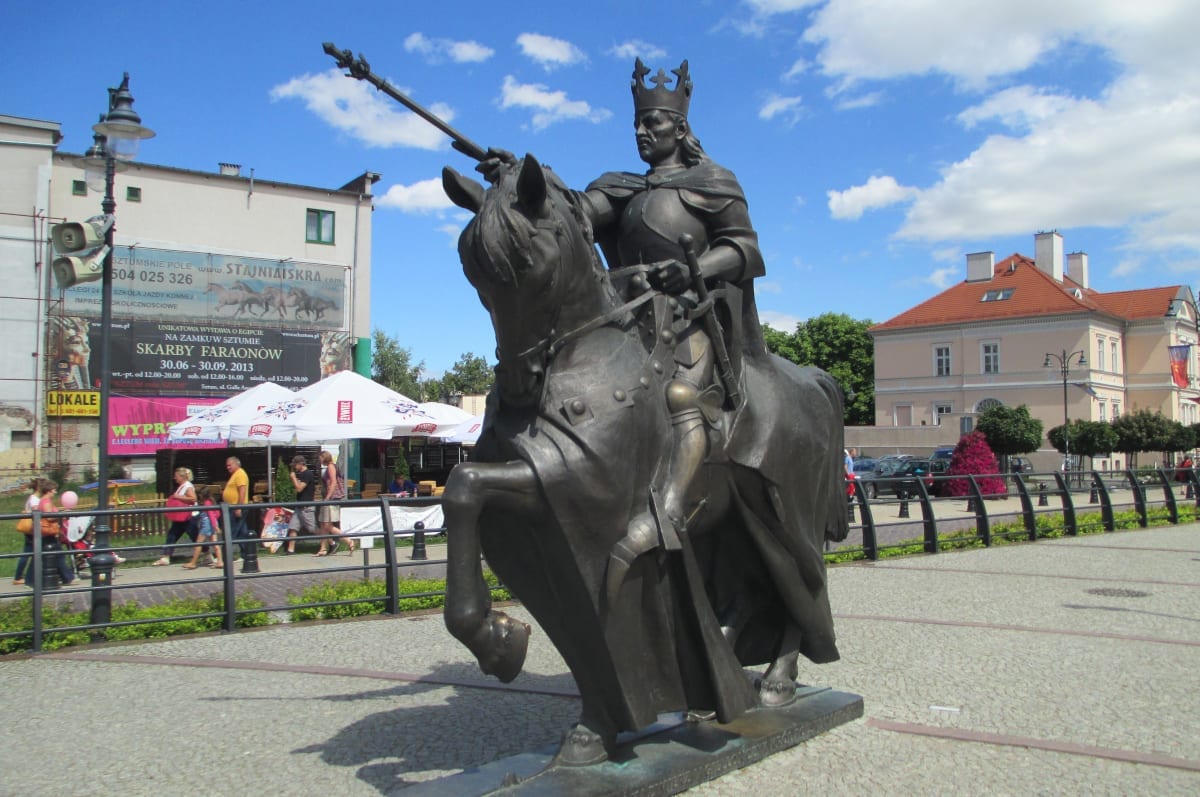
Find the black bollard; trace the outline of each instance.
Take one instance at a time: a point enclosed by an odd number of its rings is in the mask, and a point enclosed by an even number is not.
[[[110,547],[111,520],[109,516],[97,516],[93,548],[95,552],[90,559],[89,567],[92,585],[91,595],[90,624],[103,625],[111,622],[111,607],[112,575],[118,560]],[[91,631],[91,639],[95,642],[102,641],[107,637],[103,630]]]
[[[56,590],[62,587],[58,569],[58,557],[66,554],[60,552],[57,540],[52,537],[42,537],[42,576],[43,574],[42,585],[43,590]]]
[[[414,525],[413,530],[414,530],[412,551],[410,559],[415,560],[427,560],[427,556],[424,530],[426,525],[421,521],[417,521]]]
[[[976,513],[977,511],[975,497],[968,497],[965,512]]]
[[[1089,504],[1094,504],[1099,503],[1098,493],[1096,487],[1094,486],[1090,489]]]
[[[1186,483],[1186,488],[1185,497],[1189,499],[1194,498],[1194,489],[1192,484],[1190,481]]]
[[[906,491],[900,490],[898,495],[900,502],[897,518],[910,518],[908,502],[908,496]]]
[[[260,572],[258,557],[259,537],[259,529],[255,527],[259,518],[251,515],[250,510],[242,509],[245,534],[241,545],[242,555],[242,566],[241,573],[246,574]]]
[[[1039,495],[1038,506],[1043,507],[1048,506],[1048,497],[1045,483],[1041,483],[1039,487]]]

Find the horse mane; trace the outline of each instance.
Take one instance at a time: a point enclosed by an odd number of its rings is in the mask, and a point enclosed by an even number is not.
[[[521,168],[519,163],[506,169],[497,183],[493,186],[475,217],[465,230],[459,241],[459,251],[462,261],[474,263],[492,281],[506,285],[516,284],[522,275],[533,267],[532,239],[537,230],[536,221],[525,214],[515,198],[517,177]],[[579,226],[589,244],[593,242],[592,227],[577,198],[549,168],[542,167],[549,188],[548,201],[558,210],[564,205]]]

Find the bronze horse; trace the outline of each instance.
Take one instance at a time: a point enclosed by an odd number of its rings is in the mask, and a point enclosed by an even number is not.
[[[533,615],[566,660],[582,696],[581,716],[559,749],[558,764],[585,765],[606,759],[618,732],[645,727],[666,711],[694,711],[728,721],[752,708],[784,705],[794,699],[799,653],[818,663],[837,659],[821,549],[824,538],[846,536],[841,391],[827,374],[763,354],[765,366],[745,362],[739,379],[750,404],[724,412],[716,428],[723,430],[697,485],[686,528],[628,562],[613,554],[633,524],[654,516],[656,493],[669,465],[671,430],[663,391],[672,374],[675,302],[633,279],[635,297],[626,300],[597,254],[586,217],[561,181],[529,155],[501,172],[491,189],[445,168],[443,186],[453,202],[475,213],[458,242],[465,273],[490,315],[497,340],[496,380],[473,461],[453,469],[442,498],[449,543],[445,620],[449,630],[473,652],[484,672],[511,681],[522,669],[531,629],[494,609],[481,572],[480,555]],[[768,664],[756,687],[742,666]]]

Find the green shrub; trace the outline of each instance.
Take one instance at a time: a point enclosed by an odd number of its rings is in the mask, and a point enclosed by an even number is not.
[[[189,619],[171,619],[186,615],[223,612],[224,605],[223,596],[215,594],[207,598],[183,598],[144,608],[131,601],[112,608],[113,622],[139,621],[138,624],[107,629],[106,635],[109,640],[126,640],[149,639],[221,630],[223,616]],[[90,631],[56,631],[52,629],[88,624],[89,611],[65,611],[46,603],[43,607],[43,650],[54,650],[90,642]],[[0,632],[28,631],[32,629],[32,597],[0,604]],[[0,639],[0,655],[29,650],[32,646],[32,635]],[[238,628],[265,626],[273,622],[264,611],[237,616]],[[259,609],[265,604],[250,595],[238,597],[236,605],[239,610]]]
[[[341,619],[382,613],[386,605],[386,581],[379,579],[366,581],[346,580],[325,582],[308,587],[299,595],[289,595],[288,604],[299,607],[289,611],[293,622],[322,619]],[[403,578],[398,580],[399,599],[398,604],[400,611],[407,612],[443,608],[444,604],[445,581],[440,579]],[[485,581],[492,589],[493,599],[498,601],[511,600],[511,594],[504,588],[497,589],[500,581],[490,572],[484,572]],[[301,606],[302,604],[335,601],[354,601],[326,606]],[[405,594],[416,596],[406,598]],[[438,593],[428,595],[421,593]]]

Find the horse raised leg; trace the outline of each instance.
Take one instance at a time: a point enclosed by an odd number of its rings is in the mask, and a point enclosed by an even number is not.
[[[494,675],[507,684],[522,671],[531,627],[491,608],[491,594],[482,574],[479,518],[484,509],[506,511],[526,511],[538,501],[538,481],[534,472],[526,463],[518,460],[501,463],[462,463],[451,472],[443,497],[443,508],[447,531],[447,584],[444,616],[447,629],[472,651],[484,673]]]

